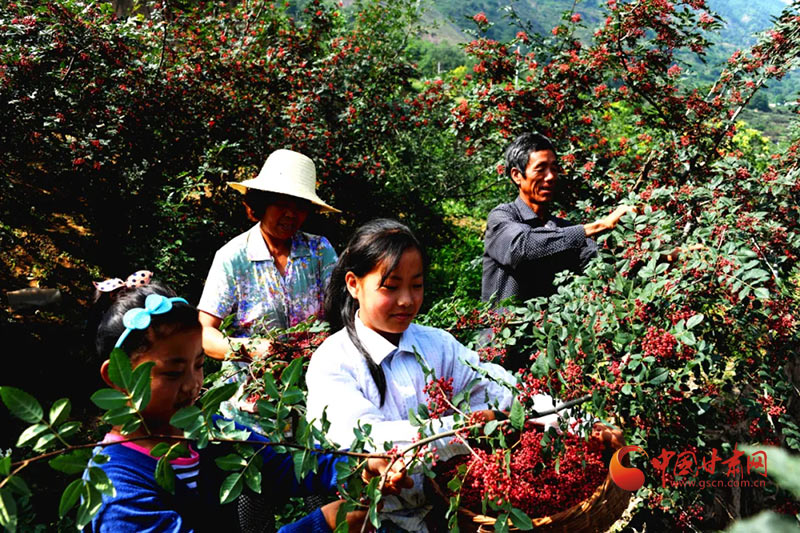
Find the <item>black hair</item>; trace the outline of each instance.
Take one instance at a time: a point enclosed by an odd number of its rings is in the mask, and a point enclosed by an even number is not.
[[[357,336],[355,328],[355,315],[358,308],[358,301],[349,294],[345,279],[348,271],[360,278],[372,271],[382,263],[386,267],[382,273],[381,284],[389,277],[398,264],[403,253],[409,249],[419,250],[423,260],[423,266],[427,266],[427,258],[423,247],[408,227],[394,220],[388,219],[376,219],[365,224],[357,229],[335,265],[326,291],[325,302],[325,315],[334,331],[345,328],[350,339],[366,361],[370,372],[380,392],[381,407],[385,401],[386,381],[382,368],[375,363]]]
[[[314,205],[308,200],[294,196],[248,188],[244,195],[243,201],[252,213],[253,217],[257,220],[262,220],[268,206],[277,202],[284,198],[289,198],[298,202],[304,202],[308,204],[309,211],[313,211]]]
[[[97,330],[95,346],[99,357],[103,360],[108,358],[116,343],[126,329],[123,323],[123,317],[128,310],[136,308],[144,308],[147,295],[158,294],[169,298],[177,296],[173,290],[157,281],[151,281],[148,285],[126,290],[120,292],[103,317]],[[180,302],[173,302],[171,310],[167,313],[151,315],[151,326],[145,330],[132,330],[121,346],[133,360],[135,355],[149,349],[155,341],[175,333],[202,327],[199,321],[197,309],[190,305]]]
[[[551,150],[557,158],[558,154],[553,144],[549,138],[541,134],[533,132],[528,132],[520,135],[506,148],[505,155],[505,171],[508,178],[517,186],[512,177],[511,171],[515,168],[524,174],[530,158],[530,154],[534,152],[546,150]]]

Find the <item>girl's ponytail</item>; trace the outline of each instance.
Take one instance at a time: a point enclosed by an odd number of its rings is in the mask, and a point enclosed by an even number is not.
[[[366,362],[371,375],[380,393],[380,406],[384,405],[386,389],[386,380],[384,371],[372,358],[359,339],[355,329],[355,315],[358,308],[358,302],[352,297],[347,288],[345,278],[348,271],[349,247],[340,257],[333,271],[326,291],[325,302],[325,315],[328,319],[332,332],[345,328],[351,341],[364,358]]]
[[[345,279],[348,272],[352,272],[359,278],[364,276],[384,262],[385,266],[382,282],[387,278],[397,265],[403,253],[410,248],[417,249],[423,257],[423,264],[427,263],[423,248],[408,227],[396,221],[388,219],[376,219],[358,228],[334,268],[326,291],[325,302],[325,315],[329,322],[333,332],[345,328],[349,338],[364,358],[373,379],[380,393],[380,406],[385,402],[386,378],[382,367],[374,361],[358,337],[355,327],[355,319],[358,303],[348,291]]]

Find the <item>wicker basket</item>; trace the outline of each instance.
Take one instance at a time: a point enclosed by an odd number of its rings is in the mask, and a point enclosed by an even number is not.
[[[621,517],[628,505],[632,493],[619,488],[607,474],[605,481],[597,488],[593,494],[583,501],[563,511],[549,516],[531,519],[535,530],[541,532],[587,533],[592,532],[602,532],[606,530]],[[464,508],[460,508],[458,520],[460,530],[469,533],[482,533],[494,531],[495,518],[490,516],[478,514]],[[433,490],[447,502],[448,497],[433,478],[430,480]],[[509,530],[516,531],[513,525]]]

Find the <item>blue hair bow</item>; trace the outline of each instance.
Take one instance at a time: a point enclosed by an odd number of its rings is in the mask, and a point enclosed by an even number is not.
[[[119,349],[132,330],[145,330],[150,326],[152,315],[165,314],[171,310],[174,302],[188,303],[184,298],[176,297],[168,298],[159,294],[151,294],[146,297],[144,308],[134,308],[127,311],[123,317],[123,324],[126,328],[119,338],[114,347]]]

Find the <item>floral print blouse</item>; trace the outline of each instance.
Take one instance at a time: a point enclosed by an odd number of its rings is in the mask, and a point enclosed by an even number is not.
[[[290,328],[314,315],[320,317],[323,310],[324,292],[337,259],[337,254],[326,238],[298,231],[293,237],[284,277],[278,270],[260,231],[259,224],[233,239],[217,251],[197,309],[222,319],[234,312],[235,337],[247,337],[261,329]]]

